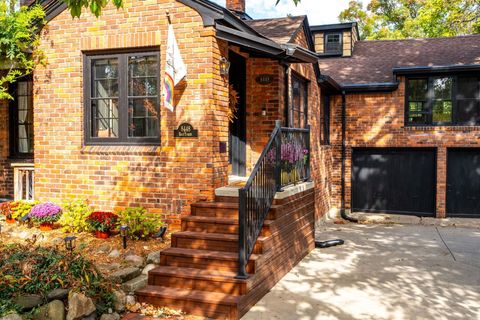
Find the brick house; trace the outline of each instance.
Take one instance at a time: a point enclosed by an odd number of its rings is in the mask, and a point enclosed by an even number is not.
[[[108,6],[98,19],[87,12],[74,21],[61,0],[43,1],[48,21],[41,34],[46,64],[38,67],[31,78],[23,79],[10,89],[16,100],[0,102],[1,172],[0,195],[61,203],[66,198],[86,199],[101,211],[141,205],[181,231],[172,234],[172,247],[161,253],[161,266],[149,273],[148,286],[136,292],[140,301],[180,308],[188,312],[212,317],[239,318],[314,247],[314,226],[326,213],[349,208],[364,211],[399,212],[445,216],[445,191],[447,183],[447,148],[473,146],[478,143],[474,112],[464,116],[473,121],[457,126],[433,126],[425,121],[433,117],[431,104],[438,100],[445,101],[440,118],[445,121],[462,99],[435,99],[430,88],[438,77],[458,71],[466,72],[469,84],[477,75],[469,73],[480,65],[477,36],[444,40],[360,41],[355,23],[310,27],[307,16],[252,20],[245,11],[245,1],[227,0],[227,9],[206,0],[160,0],[126,1],[121,11]],[[162,92],[169,20],[173,26],[180,51],[188,71],[186,77],[175,87],[173,112],[164,107]],[[421,203],[413,208],[390,207],[394,195],[406,193],[400,204],[419,198],[408,194],[408,189],[424,190]],[[423,101],[416,92],[405,117],[405,82],[426,86]],[[454,148],[451,153],[464,166],[478,164],[477,154]],[[457,41],[464,50],[461,56],[443,42]],[[460,76],[448,81],[458,92]],[[464,98],[478,108],[478,95]],[[469,187],[478,189],[478,178]],[[426,179],[414,180],[422,173]],[[239,101],[232,109],[231,100]]]
[[[321,71],[324,76],[323,105],[323,119],[330,123],[330,143],[333,163],[340,164],[345,160],[344,171],[340,165],[332,166],[332,207],[359,212],[387,212],[439,217],[480,217],[480,148],[480,35],[463,36],[446,38],[387,41],[359,41],[356,23],[311,26]],[[345,135],[342,139],[342,111],[345,117]],[[342,157],[342,140],[346,143]]]

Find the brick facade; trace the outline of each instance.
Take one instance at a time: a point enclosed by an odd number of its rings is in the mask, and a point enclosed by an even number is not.
[[[228,80],[220,76],[218,62],[226,49],[226,44],[216,39],[214,29],[204,27],[201,17],[196,11],[176,1],[160,0],[144,0],[140,6],[129,0],[120,11],[109,5],[98,19],[85,11],[80,19],[72,20],[69,12],[65,11],[48,23],[42,34],[42,49],[47,59],[47,65],[38,69],[35,74],[35,135],[36,196],[39,200],[60,202],[71,194],[80,199],[88,199],[96,208],[105,210],[141,205],[149,210],[160,214],[171,223],[178,223],[179,214],[189,212],[189,204],[196,201],[213,199],[214,189],[226,184],[228,164],[227,154],[218,154],[219,142],[228,140],[227,110],[228,104]],[[161,69],[163,69],[167,35],[166,9],[169,10],[179,46],[188,70],[187,80],[176,87],[175,95],[177,107],[173,113],[161,106],[161,146],[152,147],[84,146],[83,101],[83,52],[110,49],[149,47],[158,47],[161,55]],[[182,122],[190,122],[199,132],[199,138],[194,140],[173,138],[173,132]]]
[[[0,198],[9,197],[13,197],[13,171],[10,164],[11,163],[8,158],[10,154],[9,145],[9,105],[8,101],[0,100]]]
[[[404,123],[405,101],[404,95],[405,91],[405,78],[400,78],[399,89],[391,93],[347,94],[346,98],[347,124],[346,143],[347,147],[346,166],[346,208],[350,209],[351,195],[351,160],[352,148],[373,147],[394,147],[403,148],[428,147],[437,148],[437,196],[436,207],[437,217],[441,218],[445,217],[446,179],[446,159],[447,149],[453,147],[480,147],[480,128],[473,127],[405,127]],[[340,208],[341,180],[341,97],[337,96],[332,99],[331,112],[331,139],[334,165],[332,169],[333,178],[332,197],[333,207]]]

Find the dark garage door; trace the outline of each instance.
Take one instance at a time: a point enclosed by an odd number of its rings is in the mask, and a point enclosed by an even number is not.
[[[452,149],[448,150],[447,163],[447,216],[454,217],[454,216],[465,217],[480,217],[480,149]]]
[[[352,156],[352,211],[396,213],[401,214],[410,214],[426,216],[435,216],[436,154],[434,149],[354,149]]]

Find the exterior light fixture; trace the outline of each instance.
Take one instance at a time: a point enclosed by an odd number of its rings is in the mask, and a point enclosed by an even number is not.
[[[225,57],[222,57],[220,60],[220,74],[223,76],[228,76],[231,64]]]
[[[122,225],[120,228],[120,235],[122,236],[123,240],[123,249],[126,249],[127,247],[127,237],[128,229],[129,229],[127,225]]]
[[[64,238],[65,249],[69,251],[72,253],[76,246],[75,242],[76,242],[77,237],[73,236],[68,236]]]

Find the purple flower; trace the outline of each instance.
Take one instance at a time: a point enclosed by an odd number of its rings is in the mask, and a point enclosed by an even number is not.
[[[58,206],[50,202],[46,202],[46,203],[39,204],[33,207],[30,212],[28,216],[30,218],[33,220],[40,222],[52,222],[56,221],[60,218],[61,212],[61,208]]]

